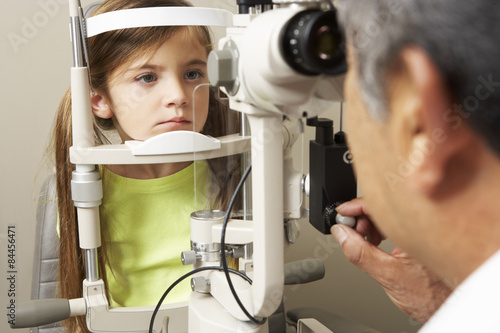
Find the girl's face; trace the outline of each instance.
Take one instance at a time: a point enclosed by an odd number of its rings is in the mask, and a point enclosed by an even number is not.
[[[208,86],[198,87],[193,98],[193,92],[200,83],[208,83],[207,72],[207,57],[205,48],[185,30],[181,30],[165,42],[151,57],[148,55],[138,59],[128,68],[120,67],[111,73],[108,98],[98,94],[91,99],[94,112],[100,118],[111,118],[123,141],[128,140],[145,140],[159,134],[177,130],[194,130],[199,133],[205,124],[208,114],[209,90]]]

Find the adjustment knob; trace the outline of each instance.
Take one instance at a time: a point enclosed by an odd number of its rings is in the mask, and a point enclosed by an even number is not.
[[[346,225],[353,228],[356,224],[356,218],[349,216],[344,216],[338,213],[335,209],[343,203],[343,201],[339,201],[329,205],[325,209],[323,215],[324,221],[329,230],[334,224],[341,224]]]
[[[335,218],[336,223],[346,225],[350,227],[354,227],[356,223],[356,221],[354,217],[348,216],[344,216],[338,213],[337,214]]]
[[[229,40],[221,50],[214,50],[210,52],[207,61],[207,73],[211,85],[217,87],[224,87],[229,95],[234,96],[237,92],[239,87],[238,70],[239,52],[234,41]]]
[[[211,85],[218,87],[231,87],[234,83],[236,76],[234,69],[234,61],[232,52],[228,49],[221,50],[217,50],[211,51],[208,57],[208,77]]]
[[[181,260],[183,265],[191,265],[195,263],[198,258],[198,257],[195,251],[183,251],[181,254]]]
[[[210,293],[210,281],[202,276],[198,276],[191,279],[191,287],[192,291],[203,293]]]

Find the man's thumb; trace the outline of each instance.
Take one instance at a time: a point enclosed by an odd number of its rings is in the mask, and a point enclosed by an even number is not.
[[[336,224],[330,229],[333,236],[342,247],[344,253],[349,261],[376,279],[380,272],[381,263],[383,265],[382,261],[386,261],[391,256],[386,253],[377,247],[366,241],[361,235],[351,228],[340,224]]]

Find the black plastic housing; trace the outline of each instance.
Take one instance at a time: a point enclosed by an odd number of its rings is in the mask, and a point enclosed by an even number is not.
[[[248,14],[251,7],[254,7],[260,5],[267,5],[272,6],[273,4],[272,0],[237,0],[238,9],[238,13],[241,14]]]
[[[341,131],[333,135],[333,121],[325,118],[312,118],[307,121],[307,125],[316,127],[316,139],[310,141],[310,193],[309,198],[310,214],[309,219],[311,224],[318,230],[324,234],[330,234],[330,229],[335,223],[336,212],[335,208],[342,203],[355,198],[357,194],[357,187],[354,172],[352,166],[352,160],[350,152],[346,143],[345,133]]]

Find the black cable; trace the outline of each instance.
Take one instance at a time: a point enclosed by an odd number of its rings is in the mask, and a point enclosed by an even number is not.
[[[157,314],[164,300],[170,291],[178,284],[186,278],[192,275],[201,271],[210,270],[217,270],[221,271],[224,270],[223,267],[217,266],[204,266],[206,267],[201,267],[193,270],[185,274],[179,278],[173,283],[169,287],[164,293],[157,304],[152,314],[149,327],[149,333],[153,332],[154,321]],[[252,280],[247,276],[241,272],[230,269],[228,271],[241,277],[247,281],[252,285]]]
[[[263,318],[261,321],[253,317],[246,309],[237,295],[229,275],[229,270],[225,254],[225,236],[226,230],[230,215],[234,205],[237,195],[241,189],[251,170],[252,166],[249,165],[242,177],[234,192],[229,204],[224,220],[221,235],[221,261],[228,284],[233,296],[238,304],[240,308],[249,319],[257,325],[261,325],[265,323],[267,318]]]

